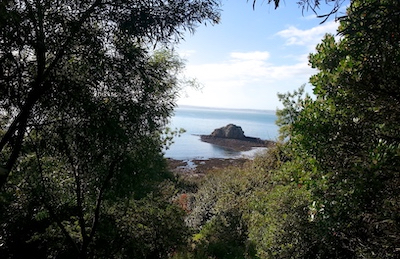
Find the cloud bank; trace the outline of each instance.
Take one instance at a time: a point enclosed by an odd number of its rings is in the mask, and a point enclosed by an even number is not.
[[[198,64],[188,64],[186,70],[186,76],[195,78],[204,86],[201,92],[188,89],[186,94],[178,102],[178,104],[217,107],[246,108],[267,109],[275,109],[281,106],[277,97],[278,92],[287,92],[297,88],[301,85],[308,82],[309,77],[316,72],[308,64],[308,55],[311,50],[315,49],[316,44],[319,43],[325,34],[336,31],[338,24],[334,22],[328,22],[310,29],[303,30],[291,25],[286,29],[275,34],[282,40],[282,45],[287,46],[297,45],[302,47],[303,51],[284,59],[286,63],[284,65],[272,62],[272,59],[282,55],[282,53],[273,53],[259,50],[243,52],[234,51],[228,52],[225,59],[219,62]]]

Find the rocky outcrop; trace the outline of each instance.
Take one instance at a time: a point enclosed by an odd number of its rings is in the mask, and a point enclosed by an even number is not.
[[[212,132],[210,136],[213,137],[223,138],[240,139],[244,139],[246,138],[244,134],[244,132],[240,126],[237,126],[233,124],[228,124],[227,126],[216,129]]]
[[[249,137],[245,136],[243,131],[241,127],[233,124],[228,124],[227,126],[216,129],[209,135],[201,135],[201,141],[205,142],[220,146],[236,151],[245,151],[250,150],[254,147],[267,147],[274,144],[274,142],[266,140],[262,140],[259,138]]]

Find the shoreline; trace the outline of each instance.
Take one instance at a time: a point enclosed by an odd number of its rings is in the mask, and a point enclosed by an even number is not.
[[[174,173],[181,175],[200,177],[212,171],[228,167],[242,167],[247,162],[253,160],[256,155],[269,147],[273,146],[276,142],[268,140],[263,140],[259,138],[249,137],[245,137],[240,139],[216,137],[209,135],[196,135],[200,137],[200,141],[221,147],[222,148],[235,152],[242,153],[242,156],[237,156],[225,158],[219,158],[215,157],[207,158],[190,158],[184,159],[170,158],[166,158],[169,170]],[[247,156],[243,153],[252,153],[251,155]]]
[[[201,177],[215,170],[216,170],[232,166],[235,167],[239,167],[243,166],[246,162],[251,161],[251,158],[238,157],[236,158],[220,158],[198,159],[186,159],[182,160],[170,158],[166,158],[167,162],[168,168],[171,172],[181,175],[191,176],[196,177]]]

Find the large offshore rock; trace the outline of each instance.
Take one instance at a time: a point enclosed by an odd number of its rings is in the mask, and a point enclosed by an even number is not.
[[[201,141],[219,146],[235,151],[246,151],[250,150],[254,147],[268,147],[276,144],[272,141],[266,140],[259,139],[261,138],[249,137],[245,136],[243,131],[241,127],[233,124],[228,124],[227,126],[220,128],[216,129],[209,135],[201,135]]]
[[[227,126],[219,128],[214,130],[211,134],[212,137],[226,138],[237,139],[244,139],[246,138],[242,129],[240,126],[237,126],[233,124],[228,124]]]

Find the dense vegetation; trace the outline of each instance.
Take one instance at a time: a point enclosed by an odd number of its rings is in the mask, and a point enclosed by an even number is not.
[[[162,150],[174,133],[165,128],[173,111],[178,90],[184,81],[177,76],[183,67],[182,61],[170,50],[186,31],[193,31],[198,23],[217,23],[219,19],[218,2],[210,0],[180,1],[169,1],[39,0],[9,0],[0,2],[0,189],[0,258],[163,258],[184,240],[186,231],[183,222],[183,209],[170,202],[175,193],[172,183],[162,182],[169,177],[165,169]]]
[[[281,136],[279,142],[265,154],[248,163],[242,168],[227,168],[210,174],[200,181],[177,180],[167,172],[161,151],[172,135],[164,128],[172,111],[179,84],[177,75],[183,64],[171,51],[154,50],[154,46],[166,46],[176,40],[184,29],[192,30],[197,22],[218,22],[217,1],[55,1],[39,1],[5,1],[0,4],[0,116],[1,124],[0,185],[0,258],[344,258],[400,258],[400,123],[400,27],[400,3],[395,0],[352,1],[346,17],[342,18],[338,37],[328,34],[310,57],[310,64],[319,71],[310,79],[316,97],[305,96],[303,88],[291,93],[278,95],[285,107],[277,113]]]

